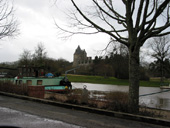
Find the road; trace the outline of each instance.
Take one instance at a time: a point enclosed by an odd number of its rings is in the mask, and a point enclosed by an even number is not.
[[[41,117],[34,115],[28,114],[24,112],[17,111],[12,109],[1,107],[0,108],[0,127],[8,127],[6,126],[21,128],[19,127],[30,128],[80,128],[80,126],[78,126],[70,124],[60,121],[49,119]]]
[[[0,126],[5,125],[11,125],[20,127],[25,128],[47,128],[45,127],[52,128],[80,128],[84,127],[91,128],[165,128],[167,127],[140,122],[129,120],[112,117],[108,116],[100,115],[92,113],[70,109],[63,108],[51,105],[36,102],[32,101],[24,100],[0,95]]]

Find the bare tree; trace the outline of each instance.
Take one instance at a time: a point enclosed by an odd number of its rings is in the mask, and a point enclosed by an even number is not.
[[[153,57],[158,61],[160,65],[159,68],[160,66],[161,81],[162,82],[163,82],[164,72],[165,65],[164,64],[165,60],[169,58],[170,56],[170,40],[169,36],[163,36],[161,37],[156,37],[152,39],[149,43],[150,43],[150,47],[151,47],[153,51],[152,56]]]
[[[10,37],[15,35],[18,34],[18,28],[17,30],[18,24],[14,17],[14,9],[12,5],[10,7],[10,5],[7,0],[0,0],[0,39],[1,39],[5,37]]]
[[[109,55],[110,53],[119,54],[123,56],[127,56],[129,53],[128,54],[128,49],[125,45],[118,42],[112,42],[114,43],[110,43],[110,45],[105,48],[104,51],[106,51]]]
[[[141,47],[142,47],[146,40],[152,37],[157,37],[169,34],[170,33],[167,29],[170,25],[170,0],[89,0],[93,4],[93,8],[83,10],[82,7],[77,3],[81,3],[77,0],[70,0],[77,12],[70,14],[70,21],[71,19],[76,22],[70,23],[73,27],[77,27],[80,29],[76,31],[65,30],[56,23],[56,25],[59,29],[72,35],[82,33],[86,33],[85,29],[96,30],[92,32],[91,31],[86,34],[99,33],[104,33],[109,35],[112,39],[121,43],[128,47],[129,53],[129,83],[130,81],[129,90],[129,110],[133,113],[139,112],[139,80],[140,76],[139,69],[139,62],[140,64],[139,53]],[[121,5],[120,9],[116,8],[117,4]],[[87,3],[84,1],[80,1],[84,4]]]
[[[36,46],[35,51],[33,55],[32,55],[33,57],[33,61],[34,65],[40,67],[45,65],[45,61],[47,57],[47,51],[46,53],[45,48],[43,44],[42,43],[38,43],[37,48]]]
[[[28,50],[24,49],[23,53],[20,55],[19,62],[20,67],[21,66],[26,65],[24,66],[29,66],[32,60],[30,59],[32,59],[31,54],[32,53]]]

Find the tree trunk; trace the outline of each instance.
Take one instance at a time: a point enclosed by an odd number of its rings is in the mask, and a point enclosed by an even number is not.
[[[161,78],[160,82],[163,83],[164,81],[164,70],[163,63],[164,65],[163,58],[161,58],[160,65],[161,70],[160,68],[161,72]]]
[[[141,48],[138,48],[134,50],[133,48],[129,48],[129,112],[134,113],[138,113],[139,111],[139,81],[140,77],[139,64],[139,49]]]

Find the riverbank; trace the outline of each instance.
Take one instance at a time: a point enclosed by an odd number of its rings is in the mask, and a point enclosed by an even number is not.
[[[69,81],[74,82],[78,82],[82,83],[80,82],[88,83],[103,84],[118,85],[123,85],[128,86],[129,84],[129,80],[122,79],[118,79],[114,77],[110,77],[96,76],[80,75],[76,75],[68,74],[67,76],[69,80]],[[160,81],[157,77],[157,79],[152,79],[152,78],[148,81],[140,81],[140,86],[149,87],[160,87]]]
[[[160,127],[162,128],[165,126],[169,126],[170,121],[166,118],[155,118],[144,116],[135,115],[126,113],[106,111],[106,110],[97,109],[84,106],[81,106],[53,101],[24,96],[13,94],[8,93],[0,92],[1,100],[1,106],[4,107],[8,107],[13,108],[20,111],[26,112],[30,114],[32,113],[35,115],[42,116],[46,118],[56,119],[62,121],[67,122],[73,124],[75,124],[86,127],[92,127],[97,128],[102,127],[107,127],[112,128],[113,126],[122,127],[126,127],[130,128],[133,127],[144,128],[142,127],[151,128],[156,128]],[[87,126],[90,122],[91,126]],[[9,97],[4,97],[4,96],[8,96]],[[152,126],[150,125],[155,124]],[[69,122],[72,121],[74,122]]]

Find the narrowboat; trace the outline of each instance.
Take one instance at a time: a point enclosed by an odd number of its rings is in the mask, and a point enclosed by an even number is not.
[[[44,86],[45,91],[58,92],[62,92],[67,90],[71,90],[72,88],[71,82],[69,82],[66,76],[55,76],[51,73],[44,73],[44,69],[39,67],[33,67],[23,66],[18,68],[19,72],[17,76],[14,78],[4,78],[0,80],[9,80],[15,84],[16,85],[20,85],[25,84],[29,86]]]
[[[68,89],[71,90],[72,88],[72,86],[70,82],[64,77],[59,76],[61,77],[50,77],[52,78],[44,77],[21,77],[23,78],[16,77],[14,78],[13,83],[17,85],[25,84],[29,86],[44,86],[45,91],[59,92],[63,91],[61,92],[68,90]]]

